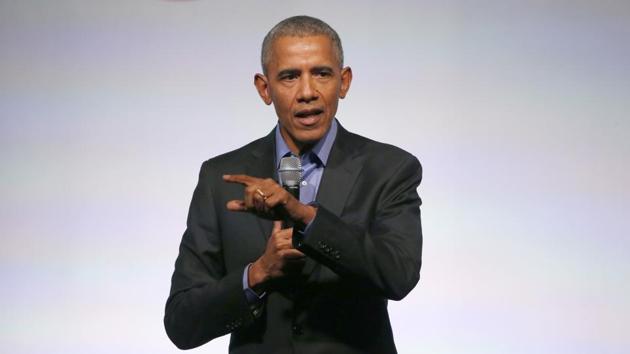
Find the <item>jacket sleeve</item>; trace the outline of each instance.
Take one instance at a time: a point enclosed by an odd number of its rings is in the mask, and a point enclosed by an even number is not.
[[[320,205],[315,218],[304,233],[294,232],[294,246],[320,263],[326,266],[343,278],[356,280],[392,300],[401,300],[417,285],[421,265],[422,237],[420,214],[419,208],[421,201],[417,193],[417,188],[421,182],[422,172],[421,165],[414,156],[403,160],[384,184],[377,200],[373,215],[368,223],[360,225],[348,223],[326,209],[326,205]]]
[[[199,346],[217,337],[224,335],[254,321],[242,287],[243,269],[227,273],[224,265],[219,225],[211,186],[213,177],[209,163],[205,162],[201,168],[198,184],[194,192],[189,211],[186,230],[182,238],[172,278],[170,294],[166,303],[164,323],[167,334],[174,344],[181,349],[187,349]]]

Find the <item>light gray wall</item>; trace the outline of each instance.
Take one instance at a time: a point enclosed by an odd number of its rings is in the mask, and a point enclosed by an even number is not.
[[[279,20],[298,13],[319,16],[338,30],[345,45],[347,64],[353,67],[355,80],[337,115],[344,126],[352,131],[406,148],[422,161],[425,173],[421,191],[425,246],[421,284],[404,300],[389,306],[400,353],[458,354],[462,353],[531,354],[627,353],[630,347],[627,324],[630,315],[629,206],[630,106],[630,5],[623,1],[327,1],[227,2],[199,1],[0,1],[0,6],[0,277],[0,348],[7,353],[177,353],[162,328],[163,307],[190,199],[201,161],[265,135],[275,124],[274,110],[262,104],[252,85],[263,35]],[[199,353],[227,352],[227,337],[203,346]]]

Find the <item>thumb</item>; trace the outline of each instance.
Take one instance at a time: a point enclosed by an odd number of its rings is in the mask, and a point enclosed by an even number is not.
[[[273,225],[272,234],[279,232],[282,228],[282,221],[277,220],[273,222]]]

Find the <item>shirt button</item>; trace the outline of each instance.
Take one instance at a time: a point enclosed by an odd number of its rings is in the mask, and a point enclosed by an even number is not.
[[[303,180],[305,181],[302,181],[302,185],[305,186],[307,185],[307,181]]]

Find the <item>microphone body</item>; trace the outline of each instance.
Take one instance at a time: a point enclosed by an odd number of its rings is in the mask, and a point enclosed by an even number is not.
[[[302,168],[300,159],[292,155],[281,158],[280,165],[278,171],[279,181],[283,188],[299,201],[300,199],[300,184],[302,180]],[[289,217],[285,215],[284,225],[287,229],[294,226],[293,221]]]

